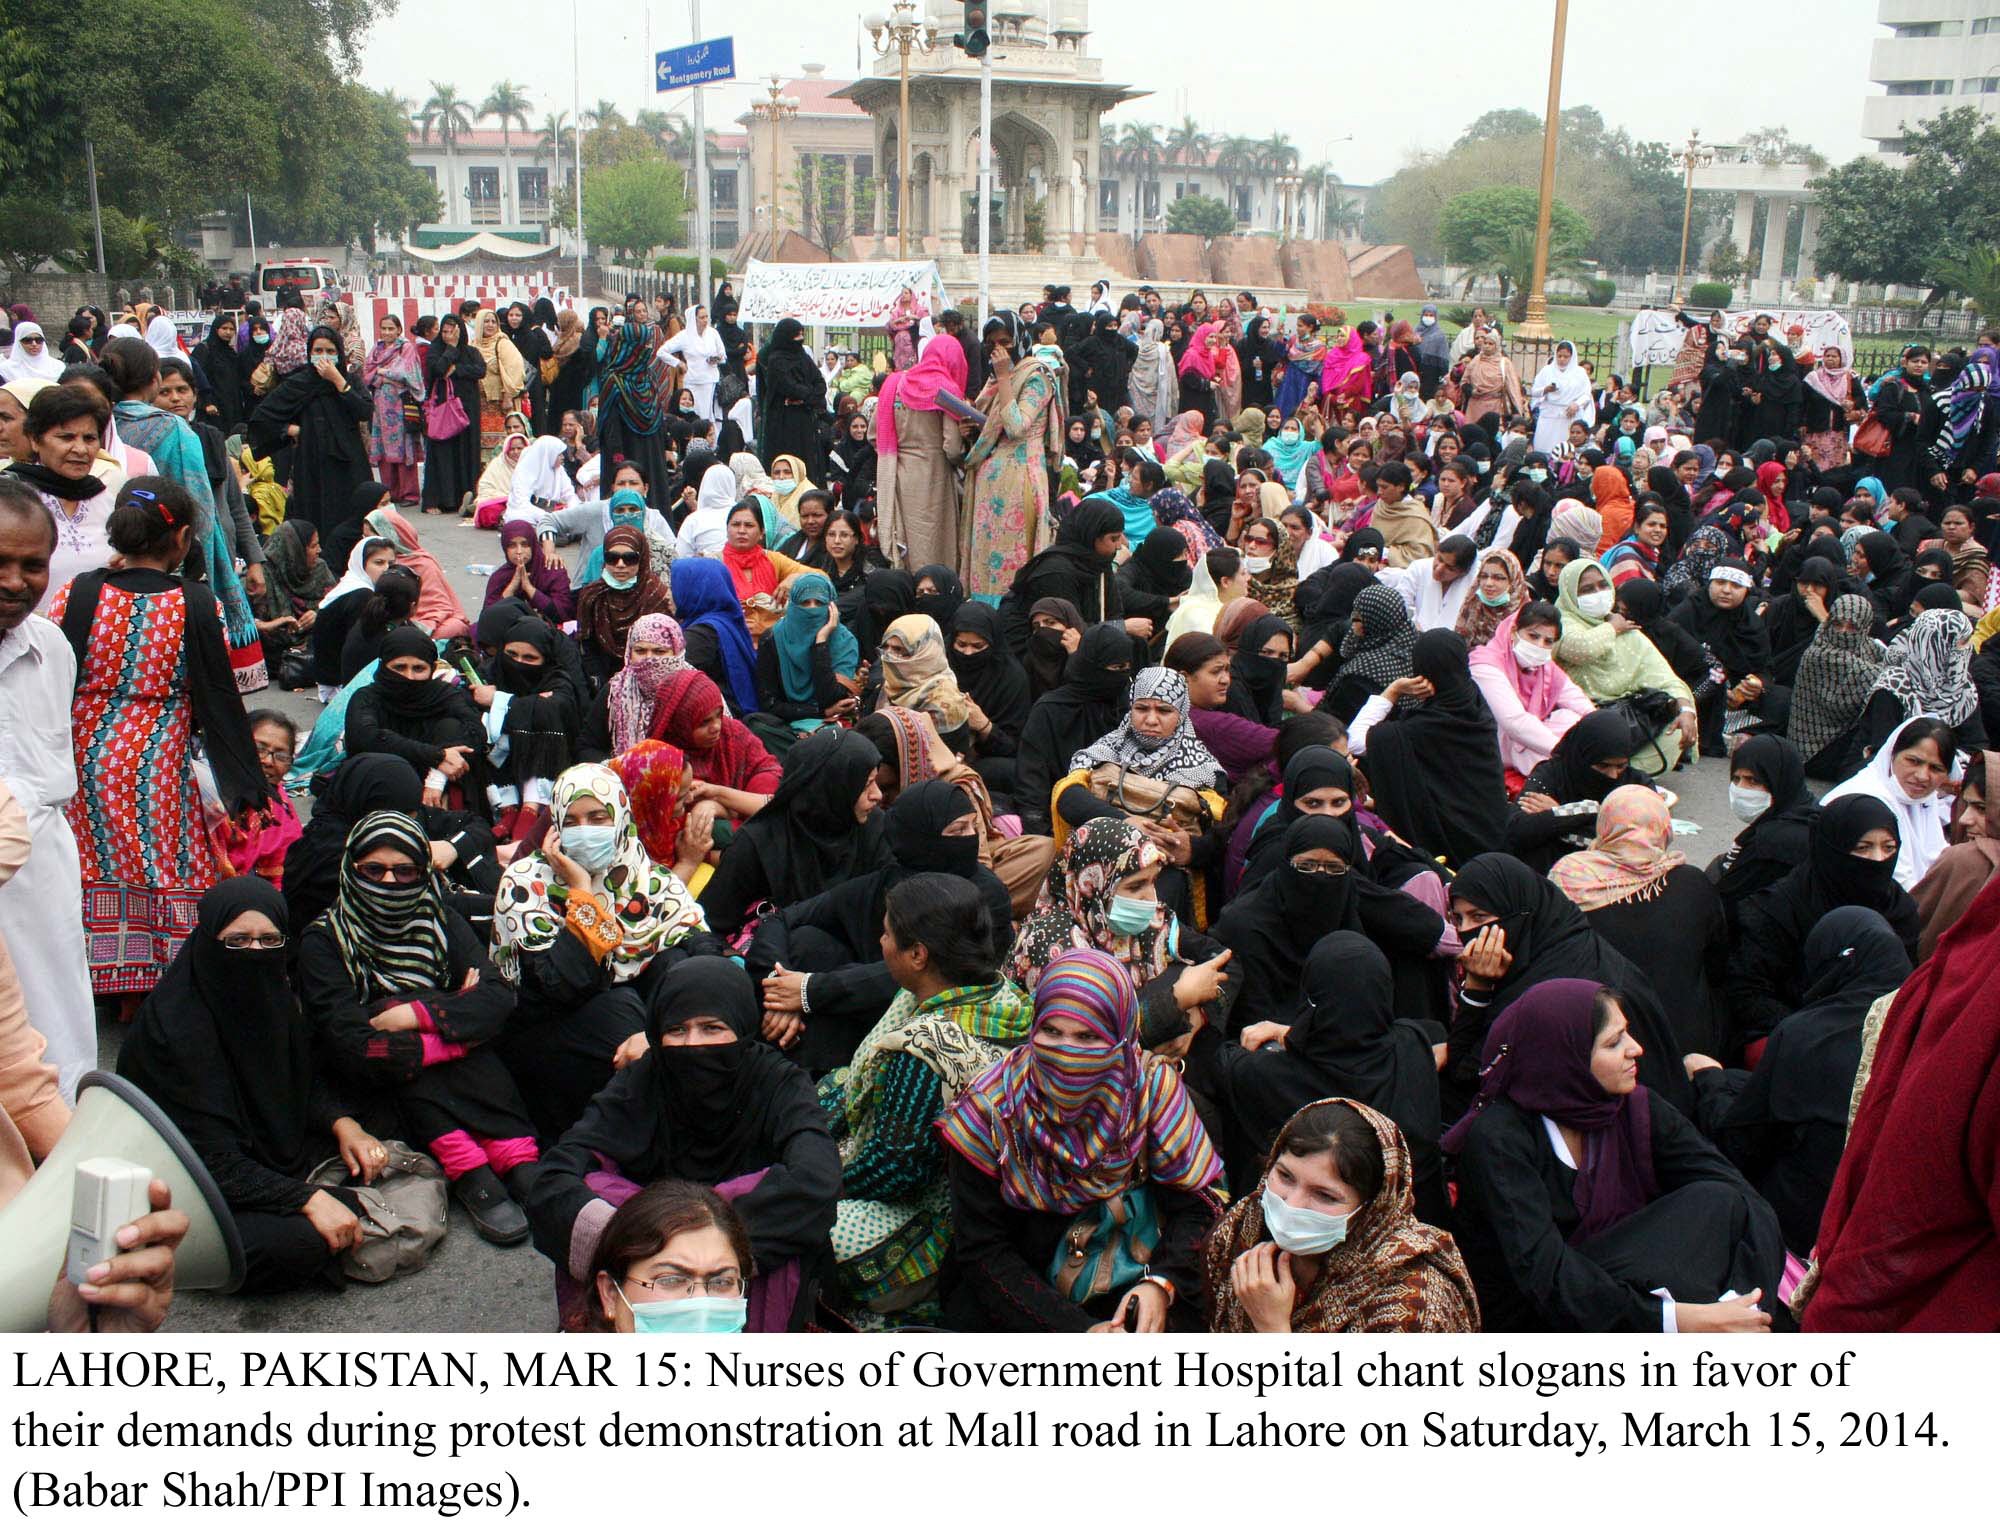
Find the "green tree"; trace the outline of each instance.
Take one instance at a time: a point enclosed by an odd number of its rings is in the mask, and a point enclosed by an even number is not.
[[[1184,116],[1182,120],[1167,131],[1164,148],[1170,159],[1181,164],[1191,166],[1203,162],[1210,146],[1210,137],[1192,116]]]
[[[1442,210],[1439,220],[1439,234],[1446,260],[1458,265],[1490,262],[1515,231],[1524,228],[1533,236],[1538,220],[1539,194],[1519,187],[1495,186],[1457,194]],[[1551,252],[1580,257],[1589,241],[1590,227],[1582,217],[1558,199],[1551,207],[1550,242]]]
[[[1143,232],[1145,221],[1145,187],[1150,184],[1154,187],[1154,202],[1158,201],[1158,173],[1168,157],[1156,125],[1145,123],[1126,123],[1123,128],[1120,140],[1120,165],[1135,175],[1135,229]]]
[[[26,275],[38,270],[44,263],[73,257],[80,247],[89,243],[90,235],[77,219],[39,197],[24,195],[0,196],[0,258],[15,274]]]
[[[615,252],[625,264],[657,246],[678,246],[685,239],[687,200],[682,169],[656,153],[652,158],[622,161],[586,174],[583,191],[585,229],[588,239]],[[572,227],[574,212],[566,203],[556,218],[559,226]]]
[[[628,126],[626,119],[614,101],[600,98],[591,109],[582,114],[583,123],[587,128],[604,129]]]
[[[1933,274],[1940,284],[1970,301],[1980,317],[1990,321],[2000,318],[2000,249],[1988,247],[1969,251],[1963,256],[1939,262]]]
[[[1533,111],[1520,108],[1499,108],[1487,111],[1467,126],[1456,141],[1454,148],[1461,149],[1478,142],[1541,135],[1542,117]]]
[[[430,96],[419,109],[417,120],[421,141],[429,142],[434,134],[446,151],[446,187],[444,199],[445,215],[448,219],[455,215],[455,204],[461,190],[457,157],[457,146],[460,136],[472,132],[474,108],[469,100],[458,95],[454,87],[444,82],[432,81]]]
[[[1196,194],[1181,197],[1174,202],[1168,212],[1166,222],[1168,232],[1176,234],[1192,234],[1207,238],[1223,237],[1234,231],[1235,219],[1229,206],[1217,198]]]
[[[511,158],[511,132],[517,125],[524,133],[529,127],[528,113],[532,104],[524,88],[513,82],[504,80],[496,83],[479,109],[480,115],[498,121],[503,137],[502,205],[504,218],[513,223],[519,223],[518,202]]]
[[[1922,124],[1905,125],[1903,163],[1895,168],[1875,158],[1857,158],[1810,181],[1821,217],[1816,259],[1820,272],[1836,271],[1865,283],[1931,284],[1935,300],[1951,283],[1940,274],[1969,250],[2000,245],[2000,130],[1972,107],[1963,106]]]
[[[371,92],[356,84],[342,83],[327,121],[332,134],[327,153],[289,181],[283,193],[259,207],[259,236],[285,242],[331,243],[353,240],[366,243],[377,229],[400,231],[440,218],[439,192],[432,181],[408,162],[406,137],[408,120],[392,95]]]
[[[1726,235],[1714,244],[1708,252],[1704,263],[1707,273],[1716,280],[1728,284],[1733,284],[1747,274],[1748,264],[1732,238]]]

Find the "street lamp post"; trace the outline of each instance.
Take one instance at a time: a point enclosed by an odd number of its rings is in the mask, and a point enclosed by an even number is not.
[[[1676,157],[1684,170],[1684,207],[1679,260],[1671,301],[1677,307],[1686,301],[1684,282],[1691,225],[1692,177],[1695,170],[1709,166],[1714,160],[1713,148],[1700,142],[1698,129],[1691,132],[1690,138]]]
[[[799,98],[783,94],[782,78],[774,73],[768,77],[766,94],[750,103],[752,112],[768,121],[770,132],[771,171],[770,226],[772,235],[771,258],[777,259],[779,210],[780,122],[797,115],[801,104]]]
[[[897,258],[906,260],[908,252],[907,233],[911,193],[910,170],[910,60],[912,51],[929,52],[929,32],[920,18],[914,0],[895,0],[892,14],[886,18],[879,13],[872,13],[863,20],[879,54],[893,44],[899,55]]]
[[[1557,142],[1559,133],[1562,72],[1568,8],[1568,0],[1555,0],[1554,22],[1540,179],[1536,239],[1531,281],[1524,321],[1516,331],[1519,340],[1547,343],[1554,338],[1547,321],[1546,286]]]

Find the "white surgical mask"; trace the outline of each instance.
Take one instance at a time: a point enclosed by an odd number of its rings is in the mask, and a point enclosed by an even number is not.
[[[1525,475],[1530,481],[1538,484],[1545,481],[1548,476],[1547,470],[1540,468],[1530,468],[1525,470]]]
[[[1773,799],[1771,793],[1761,788],[1738,786],[1732,783],[1728,788],[1728,797],[1732,813],[1741,821],[1746,823],[1754,821],[1771,807]]]
[[[1266,1230],[1278,1247],[1289,1253],[1304,1255],[1323,1255],[1346,1239],[1350,1214],[1333,1215],[1306,1208],[1292,1207],[1277,1197],[1268,1185],[1263,1190],[1260,1203]]]
[[[1609,589],[1601,589],[1577,596],[1576,604],[1582,613],[1593,618],[1602,619],[1611,613],[1614,601],[1614,592]]]
[[[1522,637],[1516,637],[1512,645],[1512,652],[1518,666],[1528,670],[1535,670],[1548,664],[1552,658],[1552,651]]]
[[[1260,575],[1269,570],[1273,559],[1267,555],[1256,557],[1245,557],[1242,561],[1244,569],[1251,574]]]

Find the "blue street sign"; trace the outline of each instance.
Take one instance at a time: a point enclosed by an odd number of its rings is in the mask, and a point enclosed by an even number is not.
[[[656,90],[661,92],[735,78],[733,37],[724,37],[658,52],[656,56]]]

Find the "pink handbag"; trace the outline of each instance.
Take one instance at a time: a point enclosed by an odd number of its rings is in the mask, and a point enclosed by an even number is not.
[[[454,438],[468,427],[469,422],[464,406],[455,389],[447,385],[441,385],[438,392],[427,398],[424,403],[425,435],[431,441],[445,441]]]

